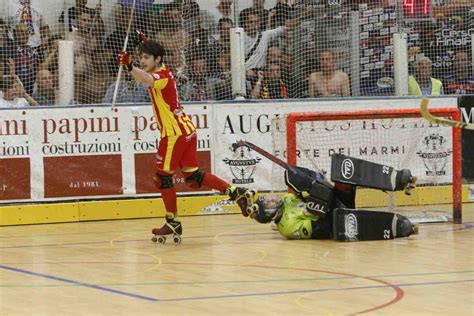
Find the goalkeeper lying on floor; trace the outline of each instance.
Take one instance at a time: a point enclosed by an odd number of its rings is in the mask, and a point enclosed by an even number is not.
[[[332,183],[327,180],[322,173],[300,167],[293,167],[285,172],[285,182],[293,192],[282,196],[264,195],[258,197],[250,190],[239,188],[242,194],[237,201],[244,216],[249,216],[260,223],[268,223],[274,221],[281,235],[289,239],[333,239],[341,241],[354,241],[390,239],[409,236],[418,232],[418,227],[410,222],[406,217],[392,212],[369,211],[356,209],[355,203],[356,187],[360,186],[389,191],[404,191],[408,196],[415,185],[416,180],[408,169],[399,170],[386,166],[347,156],[337,154],[332,156],[331,171],[331,177]]]

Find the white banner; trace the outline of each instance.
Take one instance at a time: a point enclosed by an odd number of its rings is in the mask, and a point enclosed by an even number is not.
[[[99,107],[39,107],[27,109],[0,109],[0,203],[51,200],[100,198],[158,194],[151,179],[154,174],[154,159],[160,136],[150,105],[139,106]],[[186,104],[186,111],[198,129],[198,159],[203,171],[211,171],[231,183],[266,190],[271,188],[274,164],[267,159],[242,148],[235,152],[230,148],[233,142],[242,139],[252,142],[273,153],[271,130],[272,119],[283,116],[290,112],[343,111],[389,108],[418,108],[418,99],[365,100],[256,102],[239,102],[216,104]],[[457,101],[454,97],[432,100],[432,107],[456,107]],[[194,191],[186,186],[183,177],[178,173],[174,180],[177,190],[184,193]],[[276,155],[286,161],[281,151]],[[210,193],[202,188],[201,193]],[[349,147],[342,142],[341,147]]]

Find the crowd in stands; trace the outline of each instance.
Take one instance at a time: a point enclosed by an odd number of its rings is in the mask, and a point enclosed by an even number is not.
[[[132,29],[141,29],[148,37],[157,41],[165,47],[164,62],[171,67],[177,79],[181,101],[232,100],[230,29],[238,25],[244,29],[244,49],[248,99],[281,99],[301,97],[348,97],[352,96],[350,74],[339,67],[336,54],[327,47],[319,50],[311,59],[317,60],[300,79],[292,71],[294,64],[292,53],[292,32],[305,22],[311,21],[315,13],[311,6],[295,8],[289,5],[286,0],[277,0],[273,8],[265,9],[265,0],[252,0],[252,5],[236,13],[233,0],[219,0],[217,6],[205,11],[193,0],[177,0],[157,7],[153,0],[136,0],[136,9]],[[54,26],[47,25],[41,12],[31,4],[30,0],[13,0],[5,18],[0,20],[0,107],[10,107],[59,104],[58,51],[58,41],[64,38],[74,43],[74,104],[90,104],[111,103],[118,73],[115,56],[123,49],[133,0],[116,0],[106,24],[100,3],[94,8],[89,7],[86,0],[75,0],[75,5],[62,12]],[[474,81],[469,44],[454,52],[453,65],[443,78],[432,78],[432,61],[426,55],[416,59],[411,67],[408,86],[410,95],[430,95],[474,93]],[[119,82],[117,103],[149,102],[148,89],[124,72]],[[296,94],[295,84],[305,84],[304,95]],[[134,52],[133,30],[126,51]],[[367,1],[373,6],[384,1]]]

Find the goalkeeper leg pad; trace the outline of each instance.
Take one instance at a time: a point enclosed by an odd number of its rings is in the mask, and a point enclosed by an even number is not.
[[[388,191],[392,191],[405,190],[405,193],[409,194],[411,189],[415,187],[416,178],[412,176],[410,171],[408,169],[396,170],[392,167],[385,165],[375,163],[360,159],[338,154],[333,154],[331,162],[331,180],[335,182],[347,183],[357,185],[363,187],[378,189]]]
[[[339,241],[358,241],[379,240],[390,239],[409,236],[418,233],[418,228],[416,224],[411,223],[409,219],[399,214],[388,212],[370,211],[364,210],[342,209],[338,208],[333,211],[333,239]]]

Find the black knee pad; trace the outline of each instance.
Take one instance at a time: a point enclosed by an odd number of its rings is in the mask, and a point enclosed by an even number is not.
[[[173,179],[172,175],[164,175],[157,173],[156,174],[153,178],[155,185],[158,189],[165,189],[173,187]]]
[[[200,170],[198,170],[192,174],[185,179],[186,182],[189,187],[194,188],[196,189],[201,188],[204,176],[205,176],[205,173]]]

